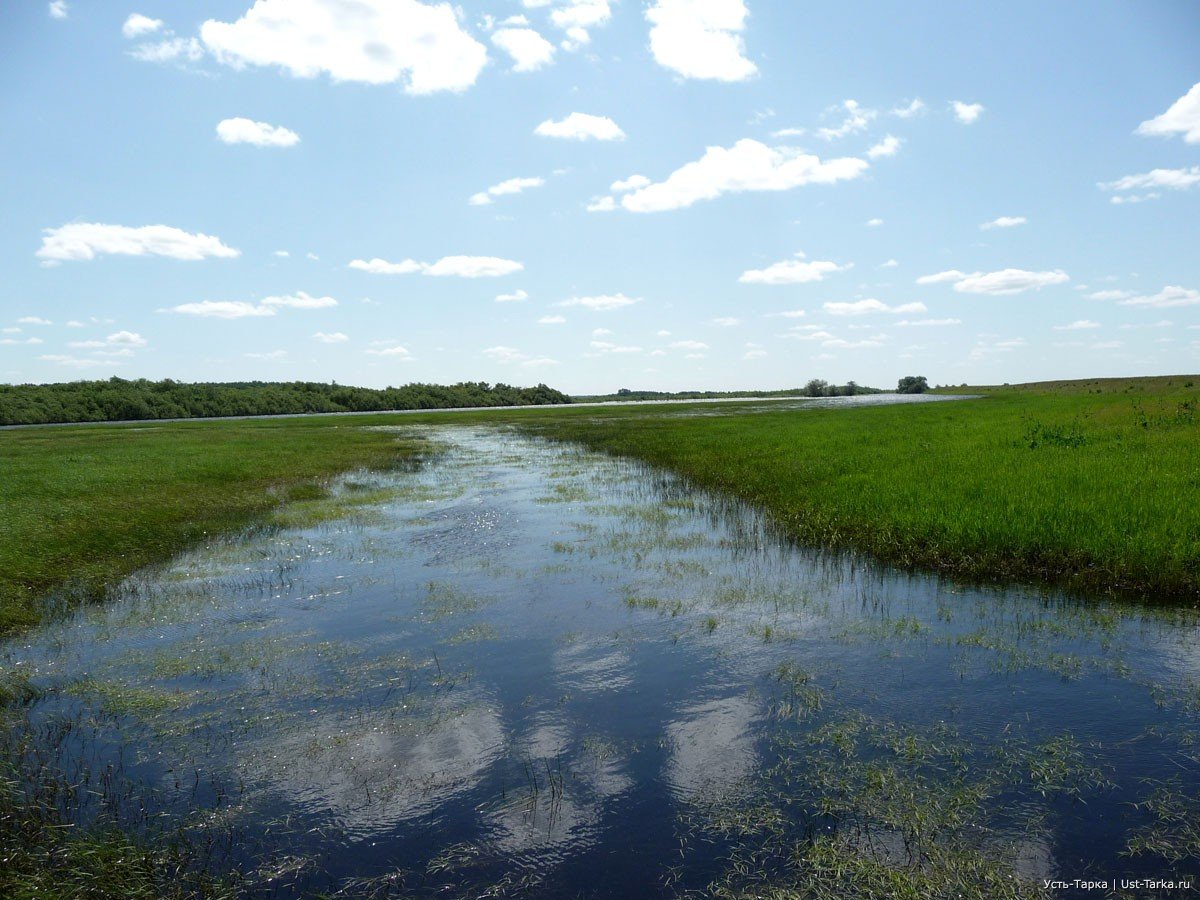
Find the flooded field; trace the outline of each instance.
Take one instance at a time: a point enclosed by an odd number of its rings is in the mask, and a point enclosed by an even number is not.
[[[29,790],[45,791],[77,823],[105,821],[190,842],[201,864],[243,870],[248,895],[638,897],[689,893],[765,896],[772,885],[832,897],[896,881],[951,895],[957,883],[981,896],[1038,895],[1047,880],[1185,879],[1200,869],[1200,623],[1194,613],[1071,598],[1035,589],[972,588],[787,545],[755,511],[645,467],[492,429],[408,429],[437,449],[414,471],[344,475],[331,499],[299,500],[281,510],[273,527],[204,547],[127,581],[115,598],[3,646],[4,668],[22,673],[27,701],[9,713],[3,736]]]

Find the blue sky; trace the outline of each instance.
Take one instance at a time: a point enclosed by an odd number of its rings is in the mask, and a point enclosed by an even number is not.
[[[549,384],[577,393],[633,388],[751,389],[793,386],[813,377],[888,386],[907,373],[944,383],[1198,372],[1200,363],[1200,8],[1195,3],[815,4],[753,0],[532,0],[451,6],[405,0],[234,0],[206,3],[18,2],[0,6],[0,99],[6,124],[0,146],[0,380],[42,382],[114,376],[193,380],[315,380],[367,385],[475,380]]]

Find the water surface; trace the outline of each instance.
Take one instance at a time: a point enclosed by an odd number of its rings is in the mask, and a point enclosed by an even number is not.
[[[754,510],[639,465],[492,429],[410,429],[443,449],[415,472],[350,473],[335,485],[342,505],[311,501],[284,510],[276,527],[213,543],[127,581],[112,604],[83,610],[4,647],[4,658],[46,691],[8,738],[27,740],[27,763],[89,787],[61,800],[80,823],[111,814],[130,827],[181,828],[215,866],[253,871],[247,892],[286,897],[325,889],[423,896],[670,897],[689,890],[736,890],[811,876],[816,853],[857,866],[995,871],[1025,879],[1183,876],[1200,868],[1180,821],[1200,812],[1200,642],[1196,616],[1023,589],[981,589],[788,545]]]

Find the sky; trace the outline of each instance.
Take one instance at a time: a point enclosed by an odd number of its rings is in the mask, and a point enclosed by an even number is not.
[[[1200,6],[1192,2],[818,3],[753,0],[483,0],[458,6],[411,0],[222,0],[202,3],[8,0],[0,6],[0,382],[150,377],[190,381],[311,380],[378,387],[413,382],[542,382],[575,394],[632,389],[775,389],[817,378],[886,387],[913,373],[940,385],[1200,372]]]

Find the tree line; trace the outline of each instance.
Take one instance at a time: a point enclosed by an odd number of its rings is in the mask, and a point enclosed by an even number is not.
[[[455,408],[478,406],[511,406],[571,403],[571,397],[542,383],[534,387],[517,387],[501,383],[466,382],[450,385],[416,383],[378,389],[309,382],[265,382],[187,383],[175,381],[126,380],[115,377],[105,380],[49,384],[0,385],[0,425],[230,416]]]

